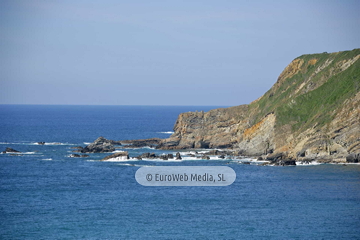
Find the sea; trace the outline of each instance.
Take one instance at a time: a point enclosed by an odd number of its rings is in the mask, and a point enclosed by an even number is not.
[[[275,166],[262,166],[251,159],[245,159],[252,164],[243,164],[244,159],[235,159],[228,157],[221,159],[213,157],[209,160],[188,157],[189,151],[181,151],[182,160],[145,160],[99,161],[110,153],[89,154],[88,158],[71,158],[75,146],[85,146],[101,136],[114,140],[157,138],[166,138],[171,135],[179,113],[191,111],[207,111],[218,107],[206,106],[82,106],[40,105],[0,105],[0,152],[9,147],[22,152],[18,154],[0,154],[0,239],[360,239],[360,166],[356,164],[323,164],[279,167]],[[236,172],[236,180],[230,186],[142,186],[135,179],[135,172],[142,166],[228,166]],[[147,147],[127,150],[131,158],[146,152],[163,153],[177,153]],[[42,146],[37,142],[46,142]]]

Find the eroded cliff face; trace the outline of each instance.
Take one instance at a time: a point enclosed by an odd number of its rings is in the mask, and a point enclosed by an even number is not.
[[[237,106],[229,108],[215,109],[205,113],[203,112],[189,112],[180,114],[174,126],[174,134],[169,139],[165,139],[159,146],[160,148],[167,149],[177,149],[200,148],[232,148],[238,141],[239,133],[239,129],[243,129],[249,125],[248,120],[248,105]]]
[[[232,148],[240,151],[244,155],[261,155],[281,152],[290,158],[302,159],[307,158],[341,158],[346,156],[350,153],[360,153],[360,48],[352,51],[306,55],[297,58],[288,65],[280,75],[273,87],[261,97],[248,105],[243,105],[229,108],[215,109],[208,112],[190,112],[180,114],[174,126],[174,134],[169,138],[162,141],[158,148],[169,149],[212,148]]]

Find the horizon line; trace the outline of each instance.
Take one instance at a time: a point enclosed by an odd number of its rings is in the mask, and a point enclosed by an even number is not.
[[[0,103],[0,105],[19,105],[38,106],[140,106],[157,107],[161,106],[170,107],[190,107],[192,106],[197,107],[201,106],[202,107],[229,107],[243,105],[245,104],[233,105],[155,105],[157,104],[152,105],[148,105],[144,104],[145,105],[139,104],[46,104],[40,103],[42,104],[24,103]]]

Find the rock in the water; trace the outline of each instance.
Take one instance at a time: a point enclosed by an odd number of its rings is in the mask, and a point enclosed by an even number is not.
[[[178,151],[176,154],[176,160],[181,160],[182,159],[180,153]]]
[[[141,160],[145,158],[146,159],[150,159],[161,158],[161,155],[160,157],[158,156],[154,153],[151,153],[147,152],[149,153],[144,153],[136,157],[137,159]]]
[[[112,160],[116,161],[121,160],[127,160],[129,159],[129,155],[127,151],[123,151],[125,152],[118,152],[108,156],[102,159],[101,161]]]
[[[19,153],[21,152],[14,149],[8,147],[4,150],[6,151],[1,152],[5,154],[6,153]]]
[[[113,145],[114,141],[112,140],[108,140],[103,137],[99,137],[99,138],[94,141],[94,142],[82,149],[81,150],[80,152],[85,153],[98,153],[111,152],[115,151],[115,147]]]
[[[123,140],[118,142],[121,142],[123,144],[129,144],[122,147],[126,148],[133,148],[150,147],[155,147],[160,143],[161,139],[157,138],[150,138],[152,139],[147,139],[129,140]]]
[[[45,142],[37,142],[38,145],[45,145]]]
[[[275,163],[275,165],[281,166],[285,166],[296,165],[296,164],[295,160],[289,159],[285,160],[280,160]]]

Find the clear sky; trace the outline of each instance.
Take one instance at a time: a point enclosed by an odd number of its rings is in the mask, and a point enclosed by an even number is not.
[[[0,0],[0,104],[66,104],[139,105],[204,105],[231,106],[249,103],[264,94],[276,81],[279,74],[293,59],[303,54],[349,50],[360,47],[360,1],[337,0],[259,1],[223,0],[175,1],[129,1],[114,0],[92,1],[84,0],[38,1],[34,0],[8,1]]]

